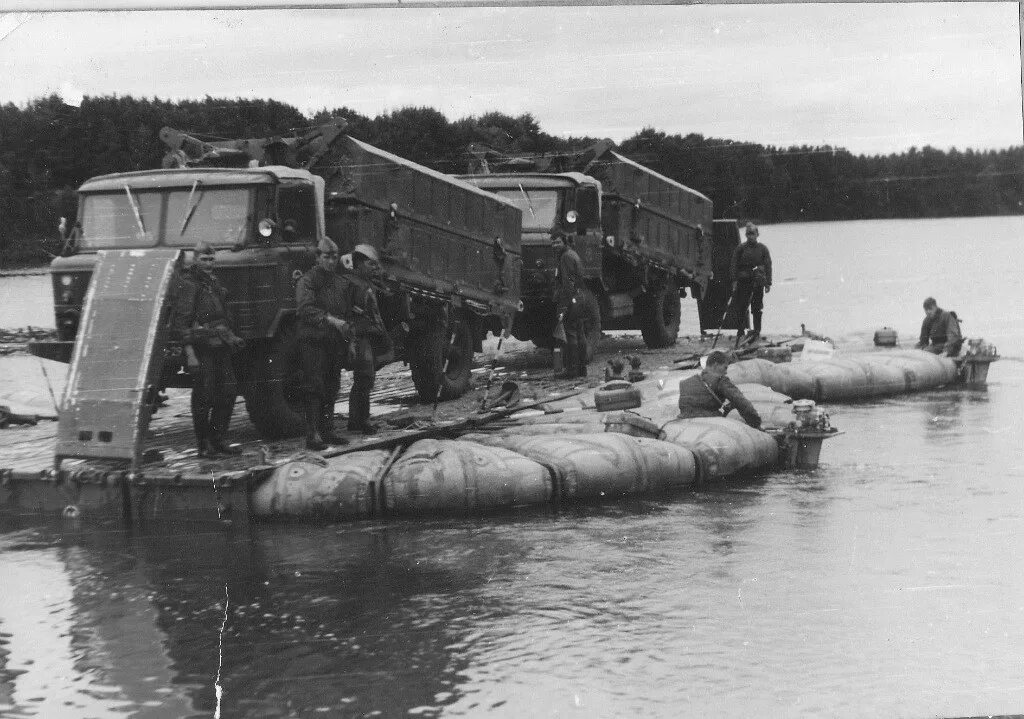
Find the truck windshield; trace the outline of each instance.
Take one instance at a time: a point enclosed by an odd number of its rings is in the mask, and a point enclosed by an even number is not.
[[[187,187],[142,191],[130,188],[120,193],[107,192],[83,195],[82,200],[82,246],[90,249],[152,247],[158,244],[191,247],[201,240],[215,246],[236,244],[245,240],[250,224],[251,188],[216,187],[204,188],[200,182]]]
[[[522,225],[524,229],[539,230],[548,230],[555,227],[559,203],[559,191],[551,189],[531,189],[524,185],[509,189],[502,189],[492,190],[495,194],[515,204],[522,212]]]

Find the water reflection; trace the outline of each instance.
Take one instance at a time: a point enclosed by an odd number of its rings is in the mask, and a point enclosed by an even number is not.
[[[147,597],[130,578],[117,572],[98,574],[89,567],[86,553],[77,547],[57,543],[45,548],[8,546],[4,553],[5,591],[0,592],[0,620],[8,629],[0,638],[0,714],[15,716],[64,717],[104,717],[117,713],[141,717],[163,717],[177,705],[177,715],[183,715],[185,707],[165,696],[172,677]]]
[[[343,716],[402,715],[414,707],[420,715],[431,715],[459,697],[458,677],[467,667],[459,650],[471,643],[462,628],[498,613],[495,596],[485,598],[477,591],[496,573],[504,573],[522,557],[522,547],[472,526],[394,525],[386,527],[264,527],[178,534],[111,531],[47,534],[55,547],[3,555],[13,586],[35,586],[34,593],[3,593],[0,615],[19,622],[4,635],[0,693],[9,709],[30,716],[102,716],[119,711],[141,717],[208,716],[217,706],[215,683],[219,673],[223,689],[222,716],[276,717],[344,711]]]

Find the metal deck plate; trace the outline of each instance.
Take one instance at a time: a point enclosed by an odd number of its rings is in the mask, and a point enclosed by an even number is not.
[[[156,383],[161,369],[169,303],[175,270],[181,251],[176,249],[100,250],[86,300],[78,336],[60,409],[56,453],[57,457],[78,457],[124,459],[137,464],[141,453],[141,440],[150,416],[146,403],[148,387]]]

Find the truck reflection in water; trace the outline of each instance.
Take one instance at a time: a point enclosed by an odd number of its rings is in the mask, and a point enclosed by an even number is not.
[[[480,543],[455,542],[452,535],[476,531],[471,525],[428,532],[419,525],[332,527],[268,526],[233,530],[211,525],[210,530],[185,534],[173,527],[151,528],[146,535],[120,531],[45,532],[44,548],[25,550],[19,560],[6,562],[17,586],[32,588],[22,596],[6,595],[0,603],[0,709],[53,717],[73,708],[77,716],[101,716],[128,711],[139,717],[208,716],[217,710],[217,676],[223,689],[220,716],[301,716],[329,711],[359,716],[376,711],[390,717],[418,707],[425,711],[458,698],[458,676],[468,665],[454,648],[472,643],[464,628],[497,610],[476,591],[525,549],[499,539],[480,552]]]

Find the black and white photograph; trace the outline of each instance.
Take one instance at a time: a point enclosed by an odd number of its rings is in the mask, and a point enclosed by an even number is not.
[[[0,717],[15,719],[639,718],[722,717],[953,719],[1024,716],[1024,7],[1017,2],[654,3],[536,0],[0,0],[0,662]]]

